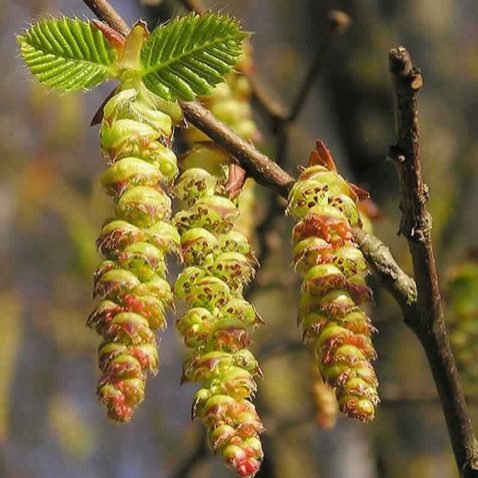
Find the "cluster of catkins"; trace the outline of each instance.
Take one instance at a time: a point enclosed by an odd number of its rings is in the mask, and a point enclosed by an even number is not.
[[[257,264],[247,237],[239,230],[240,211],[238,206],[237,169],[231,163],[230,157],[196,129],[190,129],[186,136],[196,144],[181,160],[180,166],[183,171],[174,188],[175,194],[186,207],[175,215],[174,222],[181,235],[181,248],[186,267],[179,276],[174,287],[175,296],[186,304],[187,310],[177,322],[177,328],[184,338],[185,344],[193,350],[191,356],[184,364],[183,380],[201,382],[201,387],[195,396],[192,414],[203,422],[207,430],[210,447],[240,476],[254,476],[259,469],[263,454],[259,435],[264,427],[251,401],[256,391],[255,377],[262,375],[258,363],[248,348],[253,330],[261,321],[253,306],[243,298],[244,288],[253,278]],[[208,106],[228,125],[249,139],[255,128],[251,115],[246,88],[248,84],[246,78],[234,73],[229,76],[227,81],[219,86],[208,100]]]
[[[304,339],[314,344],[318,369],[325,383],[333,387],[341,410],[349,416],[365,421],[373,419],[378,398],[377,391],[377,378],[371,362],[376,356],[371,340],[373,329],[369,318],[361,306],[371,300],[371,293],[365,282],[367,264],[353,237],[352,228],[362,225],[356,204],[364,192],[345,181],[337,172],[332,158],[322,142],[318,142],[316,151],[312,152],[309,166],[302,171],[289,196],[288,212],[298,221],[292,232],[294,268],[302,275],[302,284],[298,318],[303,327]]]
[[[255,380],[261,373],[258,363],[249,349],[253,331],[261,320],[255,309],[243,296],[245,287],[253,279],[257,262],[250,246],[251,223],[240,221],[240,198],[247,194],[245,203],[251,205],[251,186],[244,187],[244,172],[232,162],[230,156],[194,127],[185,132],[194,147],[180,159],[179,169],[172,147],[173,126],[182,118],[178,104],[164,102],[148,91],[141,83],[129,84],[126,78],[104,106],[100,135],[102,152],[109,166],[100,181],[115,203],[114,216],[104,224],[97,245],[104,258],[94,275],[94,294],[100,299],[87,321],[103,338],[99,351],[99,365],[102,373],[98,387],[98,394],[110,417],[119,421],[129,421],[135,408],[144,398],[147,374],[157,372],[159,363],[155,331],[164,329],[166,310],[173,307],[173,296],[183,307],[176,324],[191,354],[184,364],[183,381],[201,382],[193,403],[193,415],[205,423],[211,448],[241,477],[253,477],[259,469],[263,456],[260,438],[263,426],[252,402],[257,388]],[[363,280],[368,266],[354,241],[351,228],[361,224],[357,207],[358,191],[337,174],[331,157],[322,143],[318,143],[308,168],[303,171],[290,193],[288,212],[299,221],[293,231],[295,268],[304,276],[298,315],[306,338],[314,343],[320,379],[315,390],[320,419],[326,427],[334,424],[336,403],[347,414],[365,421],[373,418],[377,397],[377,381],[371,362],[375,355],[370,338],[373,327],[361,306],[372,295]],[[244,139],[255,140],[258,135],[250,107],[250,84],[245,76],[234,71],[205,102],[214,114]],[[175,253],[184,265],[172,289],[167,280],[166,255]],[[171,192],[181,202],[181,208],[172,218]],[[246,52],[239,69],[250,70],[251,66]],[[338,401],[329,393],[334,391]]]
[[[193,412],[207,427],[210,446],[241,476],[253,476],[258,470],[263,456],[259,435],[263,426],[251,401],[256,391],[255,378],[261,374],[257,361],[248,349],[253,329],[261,320],[253,306],[242,297],[243,289],[253,277],[257,263],[247,237],[234,227],[240,216],[236,197],[240,191],[229,156],[204,137],[181,161],[182,174],[173,184],[178,172],[176,157],[171,148],[174,122],[180,118],[180,111],[173,105],[164,103],[145,90],[124,87],[119,89],[104,107],[100,135],[102,152],[109,165],[101,179],[102,185],[115,202],[115,216],[105,223],[97,242],[99,250],[105,258],[95,273],[93,293],[101,299],[87,321],[104,338],[99,350],[99,364],[102,374],[98,387],[98,394],[110,417],[119,421],[129,421],[135,408],[144,398],[147,372],[157,373],[159,361],[154,331],[164,329],[166,308],[173,308],[173,294],[167,281],[166,254],[177,253],[185,265],[174,286],[174,296],[186,304],[187,309],[177,322],[178,329],[193,352],[185,364],[183,381],[201,381],[201,388],[196,395]],[[169,189],[182,202],[182,209],[173,217]],[[219,91],[226,89],[232,94],[233,88],[221,85]]]

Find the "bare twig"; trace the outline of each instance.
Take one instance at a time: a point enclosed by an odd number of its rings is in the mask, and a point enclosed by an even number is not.
[[[111,27],[120,33],[124,36],[127,36],[130,30],[128,25],[110,3],[106,0],[83,0],[84,2],[90,9],[98,18],[100,20],[106,23]]]
[[[400,306],[406,320],[416,315],[416,300],[417,294],[415,282],[398,266],[389,249],[378,238],[366,233],[363,229],[355,228],[353,231],[355,239],[367,260],[371,265],[375,274],[380,280],[382,284],[391,294]]]
[[[456,461],[462,477],[478,477],[478,445],[474,435],[470,416],[450,345],[443,316],[442,303],[431,238],[431,218],[426,206],[428,198],[428,189],[423,180],[421,169],[418,117],[417,95],[422,86],[422,78],[419,70],[414,67],[409,53],[403,46],[390,51],[390,69],[394,82],[397,104],[397,145],[391,148],[391,154],[396,160],[400,178],[402,220],[400,224],[400,233],[406,237],[413,260],[414,273],[418,292],[417,305],[417,313],[409,317],[407,323],[417,336],[424,347],[434,378],[441,401]]]
[[[208,110],[197,103],[191,102],[181,102],[181,106],[186,119],[199,129],[204,132],[237,159],[240,164],[247,172],[252,177],[260,184],[269,187],[282,196],[287,197],[288,191],[291,186],[294,182],[293,178],[275,163],[266,156],[258,151],[254,146],[240,138],[222,123],[217,120]]]
[[[311,65],[303,83],[290,109],[289,113],[285,119],[285,123],[291,123],[295,121],[302,110],[311,89],[318,74],[326,63],[326,59],[331,49],[331,41],[335,35],[343,34],[348,28],[351,22],[349,16],[343,12],[335,10],[328,12],[328,23],[326,32],[320,40]]]
[[[316,78],[327,61],[331,49],[333,37],[345,32],[351,23],[348,15],[340,11],[333,10],[328,13],[327,20],[327,28],[319,41],[317,49],[308,72],[288,112],[285,108],[270,98],[260,84],[255,78],[249,77],[252,87],[253,101],[257,108],[268,120],[276,137],[276,163],[282,167],[286,163],[290,134],[289,135],[290,125],[296,121],[304,106],[314,84]],[[276,217],[281,214],[282,208],[275,197],[271,197],[268,202],[265,214],[263,219],[257,228],[257,234],[259,238],[259,262],[264,263],[270,255],[271,251],[266,239],[265,235],[261,235],[273,225]]]
[[[207,10],[202,4],[199,0],[181,0],[185,8],[200,15],[201,15],[207,11]]]

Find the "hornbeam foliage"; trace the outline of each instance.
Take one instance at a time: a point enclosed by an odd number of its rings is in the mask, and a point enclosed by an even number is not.
[[[361,225],[360,214],[357,208],[358,199],[364,192],[346,182],[336,171],[332,157],[322,142],[318,142],[316,151],[312,152],[309,167],[305,168],[289,194],[288,212],[299,221],[293,229],[293,258],[296,270],[301,273],[303,279],[298,319],[304,329],[304,338],[314,344],[318,369],[325,383],[334,388],[340,409],[349,416],[365,421],[373,419],[378,401],[376,374],[370,362],[377,356],[370,339],[373,328],[367,315],[360,305],[367,303],[372,296],[363,278],[367,272],[367,264],[353,237],[352,228]]]
[[[97,242],[99,250],[106,257],[95,273],[93,293],[101,298],[86,322],[104,338],[98,352],[101,375],[97,391],[111,418],[120,421],[129,421],[135,408],[144,398],[147,372],[156,373],[159,365],[154,331],[166,327],[165,310],[172,305],[172,293],[166,278],[166,254],[179,251],[180,236],[171,222],[171,201],[167,191],[177,173],[176,157],[171,149],[174,123],[178,122],[182,115],[180,108],[172,99],[192,99],[198,94],[206,94],[217,84],[236,62],[242,51],[241,44],[245,36],[235,21],[225,16],[209,14],[202,17],[192,14],[160,27],[150,36],[143,23],[139,21],[126,39],[101,22],[90,23],[68,18],[44,20],[17,38],[21,54],[28,68],[40,82],[63,91],[87,90],[109,79],[120,80],[115,93],[104,106],[100,133],[102,153],[109,166],[100,179],[106,191],[114,200],[114,215],[106,221]]]
[[[68,92],[91,89],[109,79],[116,79],[136,87],[141,83],[153,93],[165,101],[192,100],[198,95],[208,95],[236,63],[242,51],[242,42],[247,36],[237,21],[225,15],[209,13],[202,16],[192,14],[178,18],[155,29],[146,41],[136,45],[133,53],[124,48],[124,39],[104,24],[66,18],[44,20],[33,26],[17,38],[25,64],[41,83],[59,90]]]
[[[17,38],[22,56],[28,68],[42,84],[67,92],[92,89],[113,75],[112,66],[117,57],[117,53],[113,47],[109,45],[102,33],[91,24],[78,19],[63,18],[59,19],[50,19],[39,22]]]
[[[172,21],[164,27],[155,30],[142,49],[141,53],[142,75],[144,83],[152,92],[165,99],[171,101],[181,99],[192,100],[198,95],[208,95],[214,86],[222,81],[225,75],[237,61],[242,51],[241,44],[247,35],[241,31],[237,22],[227,16],[208,13],[202,16],[191,15]]]

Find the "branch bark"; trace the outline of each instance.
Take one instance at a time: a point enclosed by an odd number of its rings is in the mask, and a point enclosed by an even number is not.
[[[355,239],[376,276],[380,279],[382,285],[389,291],[401,308],[406,322],[412,321],[416,314],[416,305],[417,291],[415,281],[406,274],[399,266],[392,255],[389,248],[382,243],[378,238],[367,233],[363,229],[355,228],[353,231]]]
[[[106,23],[111,27],[124,36],[127,36],[130,30],[128,25],[110,3],[106,0],[83,0],[88,7],[98,18],[100,20]]]
[[[250,176],[254,178],[258,183],[270,188],[282,196],[287,198],[288,192],[294,182],[294,178],[287,173],[278,165],[256,149],[253,145],[239,137],[226,126],[215,118],[213,114],[196,102],[180,102],[185,118],[205,133],[231,154],[247,172]]]
[[[185,8],[200,15],[204,14],[207,10],[202,4],[200,1],[196,0],[181,0]]]
[[[400,207],[402,212],[400,232],[407,239],[412,258],[418,294],[415,314],[409,314],[407,323],[419,339],[426,353],[435,381],[442,405],[455,458],[462,477],[478,477],[478,445],[474,435],[472,424],[449,341],[443,314],[439,282],[431,240],[431,217],[427,209],[428,189],[423,179],[420,152],[420,144],[417,95],[423,83],[420,71],[414,67],[409,53],[403,46],[390,51],[390,67],[396,94],[397,144],[391,147],[391,155],[396,161],[399,171],[401,200]]]

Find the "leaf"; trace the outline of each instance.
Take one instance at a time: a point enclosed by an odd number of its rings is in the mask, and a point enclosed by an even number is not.
[[[106,41],[102,33],[95,28],[90,22],[85,22],[78,19],[62,18],[42,21],[28,29],[24,34],[17,37],[20,48],[20,52],[28,68],[37,78],[40,82],[51,87],[67,92],[90,89],[104,82],[111,74],[111,66],[116,59],[117,53]]]
[[[225,15],[207,13],[201,16],[193,14],[176,19],[154,31],[141,50],[141,62],[143,66],[143,82],[150,91],[167,101],[184,100],[193,100],[196,96],[210,94],[214,86],[223,81],[224,77],[236,63],[242,52],[242,41],[248,36],[241,29],[237,21]]]

